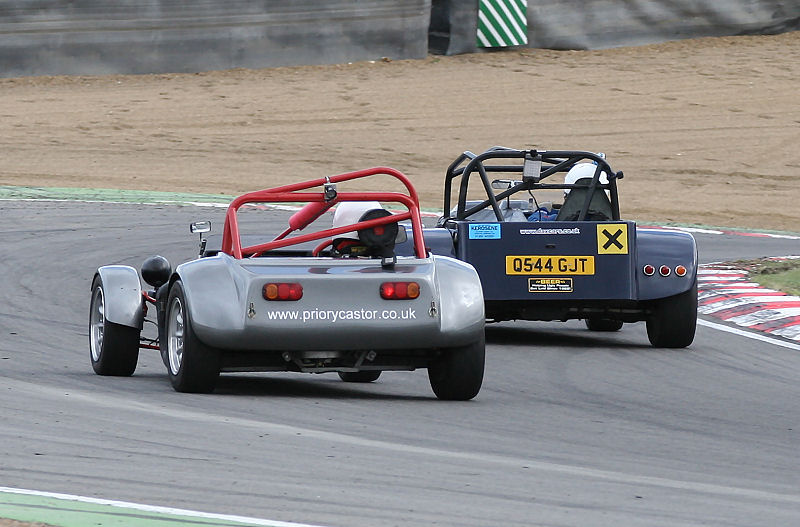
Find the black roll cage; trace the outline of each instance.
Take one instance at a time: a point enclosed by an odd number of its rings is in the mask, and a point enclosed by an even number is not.
[[[624,178],[622,171],[614,172],[603,156],[587,151],[560,151],[518,150],[499,146],[495,146],[478,155],[466,150],[448,167],[445,178],[444,195],[443,220],[463,220],[475,213],[490,206],[499,222],[504,220],[498,202],[522,191],[532,191],[538,189],[576,189],[578,185],[560,183],[556,184],[540,183],[546,178],[556,173],[566,172],[581,160],[592,161],[597,167],[590,183],[577,221],[584,221],[588,212],[594,191],[599,188],[609,191],[612,208],[613,220],[620,220],[618,194],[616,180]],[[523,173],[522,181],[495,195],[488,173]],[[467,194],[470,177],[477,172],[489,198],[467,209]],[[455,217],[450,217],[452,181],[459,177],[460,181],[457,208]],[[485,165],[485,161],[495,159],[522,159],[523,163],[519,165]],[[599,181],[602,172],[607,173],[608,183],[604,184]]]

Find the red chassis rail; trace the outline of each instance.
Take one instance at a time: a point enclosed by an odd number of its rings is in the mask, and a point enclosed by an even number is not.
[[[411,219],[415,253],[419,259],[427,256],[422,233],[422,226],[418,195],[406,176],[394,169],[387,167],[375,167],[366,169],[284,186],[248,193],[234,199],[227,209],[221,251],[241,260],[245,255],[251,256],[275,249],[319,239],[328,238],[345,233]],[[285,238],[290,230],[282,233],[272,241],[242,248],[237,217],[237,212],[240,207],[249,203],[314,202],[326,202],[324,192],[298,192],[331,183],[348,181],[375,175],[387,175],[397,179],[407,188],[408,194],[393,192],[339,192],[336,197],[328,202],[332,204],[350,201],[372,201],[400,203],[408,208],[408,212],[394,213],[389,216],[361,222],[346,226]]]
[[[152,339],[140,336],[140,340],[139,347],[142,349],[149,349],[160,350],[158,339]],[[143,304],[142,305],[143,309],[143,313],[146,318],[148,309],[147,302],[155,306],[157,303],[156,299],[152,296],[146,291],[142,291]]]

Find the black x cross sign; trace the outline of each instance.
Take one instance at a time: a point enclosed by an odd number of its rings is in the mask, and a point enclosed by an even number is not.
[[[602,232],[608,239],[604,245],[603,244],[603,249],[608,249],[612,244],[621,250],[625,247],[623,245],[618,239],[623,232],[623,229],[619,228],[613,235],[606,229],[603,229]]]

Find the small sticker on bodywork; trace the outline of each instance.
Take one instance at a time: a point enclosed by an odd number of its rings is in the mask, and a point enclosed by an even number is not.
[[[499,223],[478,223],[478,224],[469,224],[469,231],[468,235],[469,239],[501,239],[501,227]]]
[[[529,278],[528,283],[528,292],[573,292],[573,280],[570,278]]]

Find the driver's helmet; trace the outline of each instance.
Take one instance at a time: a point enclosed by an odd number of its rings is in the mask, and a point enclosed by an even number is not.
[[[335,228],[358,223],[366,212],[377,209],[383,211],[383,207],[376,201],[364,201],[362,202],[344,202],[339,204],[336,208],[334,212],[332,227]],[[352,231],[337,235],[337,238],[345,238],[359,240],[358,231]]]
[[[337,205],[334,214],[332,225],[333,228],[356,224],[369,212],[375,210],[385,211],[378,201],[363,201],[361,202],[344,202]],[[336,235],[333,241],[333,248],[336,254],[349,255],[353,256],[362,255],[368,255],[368,249],[360,240],[358,231],[352,231]]]
[[[566,174],[564,182],[566,184],[575,184],[578,180],[586,178],[593,178],[597,165],[594,163],[584,162],[586,163],[579,163],[573,166]],[[599,181],[602,184],[608,184],[608,178],[606,172],[602,170]],[[565,195],[570,193],[570,189],[565,189],[564,191]]]

